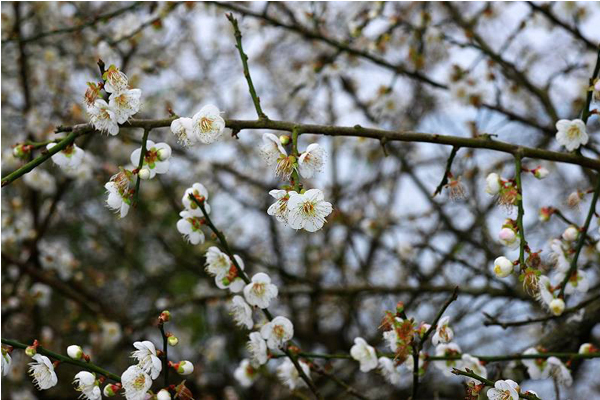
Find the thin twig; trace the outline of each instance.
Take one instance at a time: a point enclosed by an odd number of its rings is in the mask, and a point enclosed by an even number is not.
[[[522,179],[521,175],[522,171],[521,162],[521,154],[517,153],[515,156],[515,180],[517,188],[517,207],[518,211],[517,220],[518,233],[520,242],[519,245],[519,259],[520,269],[524,272],[526,268],[525,259],[525,253],[527,245],[525,237],[523,219],[525,211],[524,212],[523,200]]]
[[[73,359],[67,356],[62,355],[46,349],[39,345],[36,349],[37,353],[41,354],[59,361],[62,363],[71,364],[88,371],[97,373],[106,377],[116,382],[120,382],[121,380],[119,376],[98,366],[91,362],[87,362]],[[28,345],[15,340],[2,338],[1,340],[2,344],[25,350],[28,346]]]
[[[147,150],[147,143],[149,134],[151,129],[145,129],[143,136],[140,157],[137,169],[137,178],[135,188],[134,198],[133,205],[137,206],[139,199],[139,195],[140,187],[141,183],[140,172],[143,166]]]
[[[245,77],[248,84],[249,90],[251,96],[259,119],[268,119],[268,118],[263,111],[260,104],[260,99],[257,95],[250,73],[248,63],[248,57],[245,53],[242,46],[242,35],[239,29],[238,22],[236,18],[230,13],[226,15],[227,19],[231,22],[234,30],[234,34],[236,41],[236,47],[239,52],[243,67],[243,72]]]
[[[451,167],[454,159],[460,147],[456,146],[453,146],[452,150],[446,164],[446,166],[444,174],[440,183],[435,190],[433,194],[433,198],[434,197],[440,193],[444,187],[448,182],[449,177],[451,173]]]

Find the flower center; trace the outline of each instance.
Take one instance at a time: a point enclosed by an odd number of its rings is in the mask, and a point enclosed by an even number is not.
[[[143,388],[145,384],[145,376],[140,374],[140,375],[137,376],[133,383],[133,386],[137,389],[143,389]]]
[[[279,339],[283,338],[285,334],[285,330],[283,326],[281,325],[275,325],[273,328],[273,332]]]
[[[567,137],[572,140],[577,138],[580,134],[580,130],[577,126],[573,125],[569,127],[567,131]]]
[[[302,206],[302,211],[305,215],[310,216],[314,216],[315,214],[315,204],[312,202],[304,202]]]
[[[201,117],[199,126],[200,124],[201,131],[205,133],[213,130],[213,120],[208,117]]]
[[[265,291],[265,284],[263,283],[254,283],[253,286],[253,291],[257,296],[261,296],[264,295]]]

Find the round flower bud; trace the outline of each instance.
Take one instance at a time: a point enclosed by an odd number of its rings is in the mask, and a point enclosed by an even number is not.
[[[486,186],[485,190],[487,193],[491,195],[495,195],[499,193],[501,189],[501,185],[500,178],[497,173],[491,173],[487,176],[486,181]]]
[[[140,179],[145,180],[149,179],[151,174],[151,173],[149,169],[144,167],[145,168],[140,169],[139,174]]]
[[[565,308],[565,304],[563,300],[558,298],[554,299],[550,302],[549,307],[552,313],[556,316],[560,316],[563,312]]]
[[[172,335],[168,337],[168,344],[171,346],[176,346],[178,343],[178,338],[176,336]]]
[[[161,389],[157,394],[156,399],[159,400],[169,400],[172,398],[170,392],[165,389]]]
[[[581,345],[578,352],[580,354],[589,354],[594,352],[594,346],[590,343],[585,343]]]
[[[103,392],[104,396],[109,397],[114,397],[117,393],[119,389],[119,387],[115,385],[111,384],[109,384],[104,387]]]
[[[502,278],[509,276],[513,271],[514,264],[507,258],[502,256],[495,259],[493,271],[497,277]]]
[[[537,179],[543,179],[548,176],[549,172],[548,169],[547,169],[543,167],[538,167],[533,171],[534,175]]]
[[[280,143],[283,145],[287,145],[290,141],[290,137],[287,135],[283,135],[279,137]]]
[[[26,355],[30,357],[32,357],[37,354],[37,352],[36,347],[32,346],[28,346],[25,351]]]
[[[194,372],[194,367],[192,363],[188,361],[180,361],[177,365],[177,373],[181,375],[188,375]]]
[[[160,161],[164,161],[169,159],[171,156],[171,151],[170,147],[168,148],[161,148],[157,153],[158,158]]]
[[[499,239],[502,244],[509,247],[513,245],[517,239],[517,236],[514,230],[510,228],[503,228],[499,233]]]
[[[164,322],[170,321],[170,312],[168,310],[164,310],[160,315],[160,317],[159,318]]]
[[[67,349],[67,353],[70,358],[77,360],[81,359],[83,355],[83,351],[81,347],[77,345],[69,345]]]
[[[573,226],[570,226],[563,232],[562,237],[565,241],[571,242],[576,240],[578,236],[579,232],[577,228]]]

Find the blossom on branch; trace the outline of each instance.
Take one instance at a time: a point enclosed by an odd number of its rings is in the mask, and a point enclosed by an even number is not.
[[[245,327],[248,329],[252,329],[254,322],[252,316],[252,309],[246,302],[242,296],[237,295],[233,297],[233,298],[230,304],[229,309],[232,316],[237,325],[241,327]]]
[[[89,400],[98,400],[102,398],[102,394],[100,388],[96,379],[95,375],[86,371],[82,371],[75,375],[73,382],[75,386],[75,390],[81,393],[80,397]]]
[[[269,307],[270,301],[278,295],[278,289],[276,285],[272,284],[269,276],[264,273],[257,273],[252,278],[251,282],[245,286],[243,290],[246,301],[252,306],[256,306],[262,309]]]
[[[85,155],[85,152],[74,143],[68,146],[63,150],[57,153],[52,156],[52,161],[58,166],[67,170],[73,170],[79,167],[82,162]],[[49,150],[56,146],[58,143],[50,143],[45,147]]]
[[[298,160],[299,166],[299,172],[301,176],[307,179],[312,177],[316,173],[322,171],[324,165],[326,160],[326,153],[324,149],[317,143],[313,143],[307,147],[306,151],[301,154]]]
[[[116,92],[111,95],[108,103],[115,116],[117,123],[121,124],[126,122],[129,118],[137,113],[140,108],[142,91],[139,89],[125,89],[120,91]]]
[[[108,133],[113,136],[119,134],[119,128],[115,112],[111,106],[102,99],[97,99],[93,105],[87,108],[87,112],[90,118],[90,121],[97,130],[103,133]]]
[[[350,354],[354,360],[359,361],[360,365],[360,370],[363,372],[368,372],[377,367],[378,365],[378,360],[377,355],[375,349],[371,346],[361,337],[354,338],[354,344],[350,350]]]
[[[260,333],[264,340],[265,338],[268,348],[273,350],[280,349],[290,340],[293,338],[294,332],[294,328],[292,322],[288,319],[281,316],[276,317],[270,322],[262,326]]]
[[[57,376],[54,370],[54,366],[49,358],[40,354],[35,354],[31,357],[34,361],[29,364],[29,374],[32,378],[34,384],[38,390],[46,390],[56,385],[58,381]]]
[[[205,236],[200,227],[204,224],[204,219],[193,215],[189,211],[185,210],[179,213],[181,219],[177,223],[177,230],[183,235],[185,239],[193,245],[204,243],[205,239]]]
[[[499,380],[495,382],[494,387],[488,390],[487,395],[489,400],[519,400],[519,394],[520,390],[519,385],[515,382],[511,380]]]
[[[280,140],[276,135],[269,133],[264,133],[262,137],[263,143],[260,149],[261,155],[267,164],[268,165],[272,165],[276,163],[281,157],[287,157],[287,153],[282,144]]]
[[[253,367],[248,359],[244,359],[236,369],[234,372],[234,377],[242,387],[248,388],[253,384],[256,379],[258,374],[258,370]]]
[[[555,124],[558,131],[556,134],[556,139],[560,145],[564,146],[568,151],[572,151],[587,143],[589,138],[586,129],[585,123],[580,119],[570,120],[562,119]]]
[[[152,378],[137,365],[132,365],[121,376],[121,382],[125,391],[125,396],[127,400],[144,400],[147,392],[152,386]]]
[[[142,167],[139,173],[141,179],[152,179],[157,174],[163,174],[168,172],[170,163],[169,160],[171,156],[171,149],[169,145],[165,143],[159,143],[155,144],[152,140],[146,140],[146,152],[142,162]],[[140,161],[142,148],[137,148],[131,153],[130,160],[133,165],[138,166]],[[142,171],[148,170],[146,177],[142,177]]]
[[[220,137],[225,128],[225,121],[220,115],[220,111],[215,105],[206,105],[197,113],[192,117],[192,131],[195,139],[203,143],[208,144],[212,143]]]
[[[281,365],[277,366],[277,375],[280,380],[291,390],[298,388],[296,387],[307,386],[300,376],[299,372],[293,362],[288,358],[286,358]],[[298,363],[307,377],[310,377],[310,368],[307,363],[301,360],[298,360]]]
[[[133,345],[137,350],[132,353],[132,357],[138,361],[138,367],[151,376],[153,380],[157,378],[162,370],[162,363],[157,354],[156,349],[153,343],[149,341],[138,341],[133,343]]]
[[[324,196],[321,190],[317,189],[311,189],[302,194],[291,192],[287,207],[289,211],[288,218],[289,225],[294,229],[304,229],[310,232],[315,232],[323,227],[327,217],[333,210],[331,203],[324,201]]]
[[[260,332],[252,332],[249,336],[249,340],[246,346],[251,355],[251,360],[253,364],[257,366],[265,364],[267,362],[268,358],[267,344]]]

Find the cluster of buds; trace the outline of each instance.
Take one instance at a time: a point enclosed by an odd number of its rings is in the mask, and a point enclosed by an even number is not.
[[[511,219],[506,219],[503,224],[498,236],[501,243],[502,244],[510,249],[514,249],[518,247],[520,243],[520,239],[518,235],[518,226],[516,221]]]
[[[505,180],[495,173],[490,173],[486,179],[486,185],[485,192],[493,196],[498,196],[498,204],[508,208],[516,205],[520,197],[519,193],[514,180]]]

